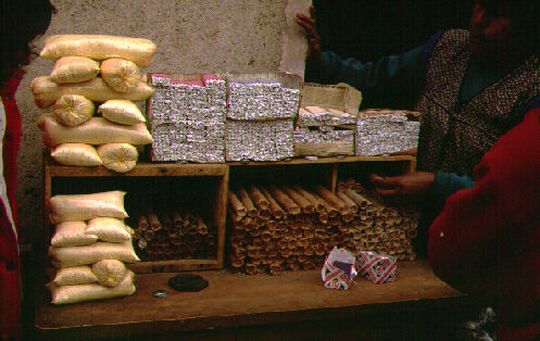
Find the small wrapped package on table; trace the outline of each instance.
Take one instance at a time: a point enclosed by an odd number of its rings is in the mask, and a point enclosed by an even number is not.
[[[375,284],[382,284],[396,280],[397,265],[397,261],[395,257],[383,255],[370,251],[360,251],[357,257],[357,270],[359,274]]]
[[[148,115],[148,123],[153,139],[151,154],[152,161],[181,161],[207,163],[224,163],[225,137],[226,89],[226,82],[219,75],[194,75],[150,74],[149,77],[156,90],[147,107]]]
[[[357,273],[355,269],[355,256],[346,250],[334,247],[326,259],[321,271],[321,275],[324,286],[330,289],[347,290],[353,282],[353,280]]]
[[[293,122],[296,117],[300,100],[301,82],[299,77],[288,74],[243,74],[241,75],[228,75],[228,90],[229,94],[227,106],[226,161],[277,161],[294,157],[293,132]]]
[[[402,110],[376,109],[370,109],[359,113],[356,129],[356,155],[367,156],[371,156],[394,153],[406,150],[417,148],[421,113]]]

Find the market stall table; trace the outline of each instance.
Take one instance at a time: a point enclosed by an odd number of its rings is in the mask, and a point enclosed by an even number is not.
[[[324,288],[321,282],[319,270],[291,272],[286,272],[279,276],[260,275],[248,276],[221,270],[206,271],[197,273],[209,281],[209,287],[199,292],[177,292],[167,286],[167,280],[175,274],[168,273],[140,274],[136,276],[137,293],[129,297],[62,306],[51,305],[46,290],[41,290],[36,300],[35,323],[37,336],[46,339],[60,339],[110,337],[134,337],[138,335],[175,335],[175,339],[183,335],[203,335],[205,339],[235,335],[244,337],[275,338],[296,336],[309,337],[322,337],[326,333],[338,332],[344,335],[373,337],[395,335],[414,338],[433,333],[437,335],[449,335],[461,317],[459,312],[467,305],[467,297],[449,286],[435,276],[424,259],[411,262],[399,262],[398,281],[382,285],[375,285],[360,277],[349,291],[337,291]],[[152,295],[157,289],[165,289],[169,295],[165,298],[157,298]],[[434,330],[428,331],[420,329],[430,326]]]

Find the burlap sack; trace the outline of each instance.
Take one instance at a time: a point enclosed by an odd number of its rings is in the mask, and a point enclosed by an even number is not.
[[[46,108],[51,105],[63,95],[73,94],[77,95],[81,95],[93,101],[100,102],[104,102],[111,99],[125,99],[135,101],[142,101],[152,96],[154,89],[145,82],[139,81],[134,89],[127,93],[121,93],[114,90],[105,83],[102,78],[97,77],[85,82],[66,84],[58,84],[52,81],[49,76],[40,76],[32,80],[31,85],[31,90],[33,94],[35,103],[40,108]]]
[[[46,40],[44,49],[40,53],[41,57],[54,60],[64,56],[83,56],[98,60],[102,60],[110,58],[123,58],[132,61],[142,67],[146,67],[151,64],[154,55],[157,49],[156,45],[151,41],[147,39],[125,37],[105,35],[53,35]]]
[[[51,246],[56,247],[80,246],[93,244],[97,242],[98,236],[86,233],[87,225],[84,221],[71,221],[57,224],[53,235],[51,239]]]
[[[51,157],[57,162],[64,165],[77,166],[84,166],[89,167],[102,165],[102,161],[97,152],[95,147],[87,144],[77,143],[64,143],[66,144],[61,144],[53,148],[51,152]]]
[[[100,217],[89,220],[87,225],[86,232],[88,234],[97,236],[98,239],[103,241],[116,243],[123,242],[131,240],[131,236],[125,227],[123,220],[107,217]]]
[[[92,264],[104,259],[116,259],[123,262],[130,263],[136,262],[140,260],[135,253],[131,241],[127,242],[117,243],[98,242],[94,244],[86,246],[66,247],[56,248],[52,247],[49,249],[49,253],[51,264],[57,268],[61,268],[73,266]]]
[[[139,109],[136,104],[131,101],[127,100],[109,100],[99,106],[98,111],[103,117],[112,122],[121,124],[126,125],[133,125],[139,123],[145,123],[146,119]]]
[[[123,93],[127,93],[135,89],[141,78],[141,73],[137,65],[129,60],[118,58],[105,59],[101,64],[101,76],[108,85],[116,91]]]
[[[96,77],[100,71],[100,66],[99,62],[86,57],[74,56],[66,56],[57,60],[53,69],[50,75],[51,80],[59,84],[84,82]]]
[[[152,143],[152,137],[145,124],[138,124],[130,126],[121,125],[113,123],[103,118],[95,117],[83,124],[75,127],[66,127],[60,124],[53,118],[49,115],[41,115],[38,124],[42,131],[44,143],[52,147],[64,143],[83,143],[95,145],[110,143],[127,143],[135,145],[142,145]]]
[[[92,265],[92,270],[98,280],[99,284],[100,284],[106,287],[114,287],[120,284],[126,274],[128,270],[125,265],[125,264],[120,261],[113,259],[106,259],[99,261]]]
[[[79,266],[69,267],[57,269],[53,282],[59,286],[74,285],[94,283],[98,281],[98,279],[92,270],[90,266],[85,265],[83,266]]]
[[[115,287],[109,288],[96,283],[90,284],[58,286],[53,282],[48,283],[46,286],[50,291],[53,304],[65,304],[111,298],[124,296],[128,296],[134,293],[136,289],[134,285],[134,272],[128,271],[121,283]]]
[[[99,156],[103,162],[103,166],[107,168],[116,172],[123,173],[127,172],[131,170],[136,166],[138,158],[138,153],[137,149],[133,146],[129,144],[125,143],[111,143],[102,145],[97,148],[97,152]]]
[[[76,126],[88,121],[94,114],[95,110],[95,106],[93,102],[81,95],[62,95],[55,103],[52,108],[57,121],[63,125],[71,127]]]
[[[110,217],[122,219],[129,217],[124,208],[124,200],[125,192],[119,191],[104,192],[89,194],[61,195],[56,195],[50,198],[51,220],[52,223],[58,223],[68,221],[84,221],[99,217]]]

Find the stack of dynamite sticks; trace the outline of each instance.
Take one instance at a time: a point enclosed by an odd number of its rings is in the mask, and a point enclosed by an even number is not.
[[[216,257],[217,238],[215,228],[208,226],[200,215],[189,212],[181,212],[176,210],[171,212],[148,212],[139,215],[136,219],[134,239],[138,255],[144,260],[163,260],[186,259],[203,259]]]
[[[238,188],[229,192],[229,204],[231,232],[230,249],[230,264],[233,271],[239,271],[247,274],[268,273],[275,275],[285,270],[309,270],[322,266],[325,258],[335,245],[353,250],[374,250],[381,253],[394,255],[401,259],[414,259],[415,256],[410,243],[416,232],[416,222],[413,213],[384,206],[379,202],[358,192],[358,183],[348,181],[340,184],[340,188],[335,194],[321,185],[316,185],[306,188],[299,186],[279,186]]]

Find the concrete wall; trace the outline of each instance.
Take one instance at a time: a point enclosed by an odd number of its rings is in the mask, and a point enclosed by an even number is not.
[[[45,37],[54,34],[109,34],[149,38],[159,46],[153,63],[145,72],[195,73],[231,71],[247,73],[277,71],[280,62],[282,33],[285,28],[284,11],[287,0],[95,0],[52,0],[58,10]],[[27,68],[27,74],[17,94],[17,99],[24,117],[22,150],[19,159],[19,189],[18,198],[21,217],[21,238],[23,243],[32,242],[41,238],[42,214],[42,151],[41,133],[33,121],[40,112],[33,102],[29,87],[30,80],[37,76],[49,74],[54,62],[39,59]],[[43,38],[36,42],[40,49],[43,44]]]

